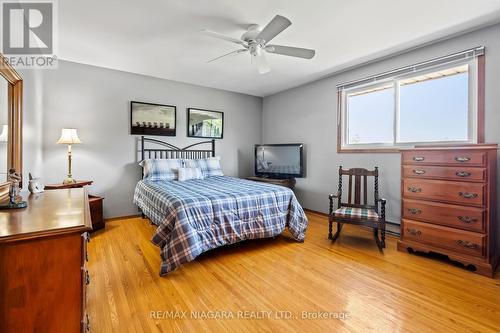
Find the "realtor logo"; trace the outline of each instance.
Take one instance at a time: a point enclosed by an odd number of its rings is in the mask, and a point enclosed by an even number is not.
[[[13,67],[22,68],[54,68],[56,63],[54,39],[55,33],[55,4],[53,0],[39,0],[23,1],[1,0],[2,34],[2,52],[5,56],[7,60]]]

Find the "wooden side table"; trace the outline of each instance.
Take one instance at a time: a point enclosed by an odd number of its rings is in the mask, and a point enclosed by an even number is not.
[[[91,215],[92,227],[92,231],[96,231],[105,227],[105,221],[103,217],[103,202],[104,198],[92,195],[89,195],[89,203]],[[94,181],[76,181],[75,183],[67,184],[51,184],[45,185],[45,190],[63,189],[74,188],[81,188],[92,184]]]
[[[293,190],[296,182],[296,178],[291,178],[281,179],[262,177],[252,176],[250,177],[246,177],[247,180],[250,180],[259,182],[263,182],[272,184],[279,185],[289,188]]]

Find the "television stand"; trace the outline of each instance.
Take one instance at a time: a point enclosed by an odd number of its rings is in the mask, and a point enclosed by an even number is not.
[[[250,177],[246,177],[247,180],[249,180],[267,183],[284,186],[293,190],[296,182],[296,178],[287,178],[281,179],[277,178],[263,177],[252,176]]]

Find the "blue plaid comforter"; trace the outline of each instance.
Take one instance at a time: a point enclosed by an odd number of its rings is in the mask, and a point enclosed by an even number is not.
[[[294,239],[303,242],[308,222],[304,212],[292,191],[284,187],[224,176],[215,176],[203,180],[175,181],[154,181],[140,180],[135,188],[134,202],[158,227],[151,241],[161,248],[162,262],[160,276],[172,271],[182,264],[193,260],[205,251],[244,240],[271,237],[281,234],[287,226]]]

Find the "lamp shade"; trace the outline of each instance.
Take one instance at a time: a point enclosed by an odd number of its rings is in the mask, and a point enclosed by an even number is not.
[[[57,142],[57,144],[78,144],[82,143],[78,136],[77,131],[76,129],[68,128],[63,128],[61,131],[61,136]]]
[[[1,125],[2,130],[0,136],[0,142],[7,142],[8,140],[8,125],[4,124],[5,125]]]

